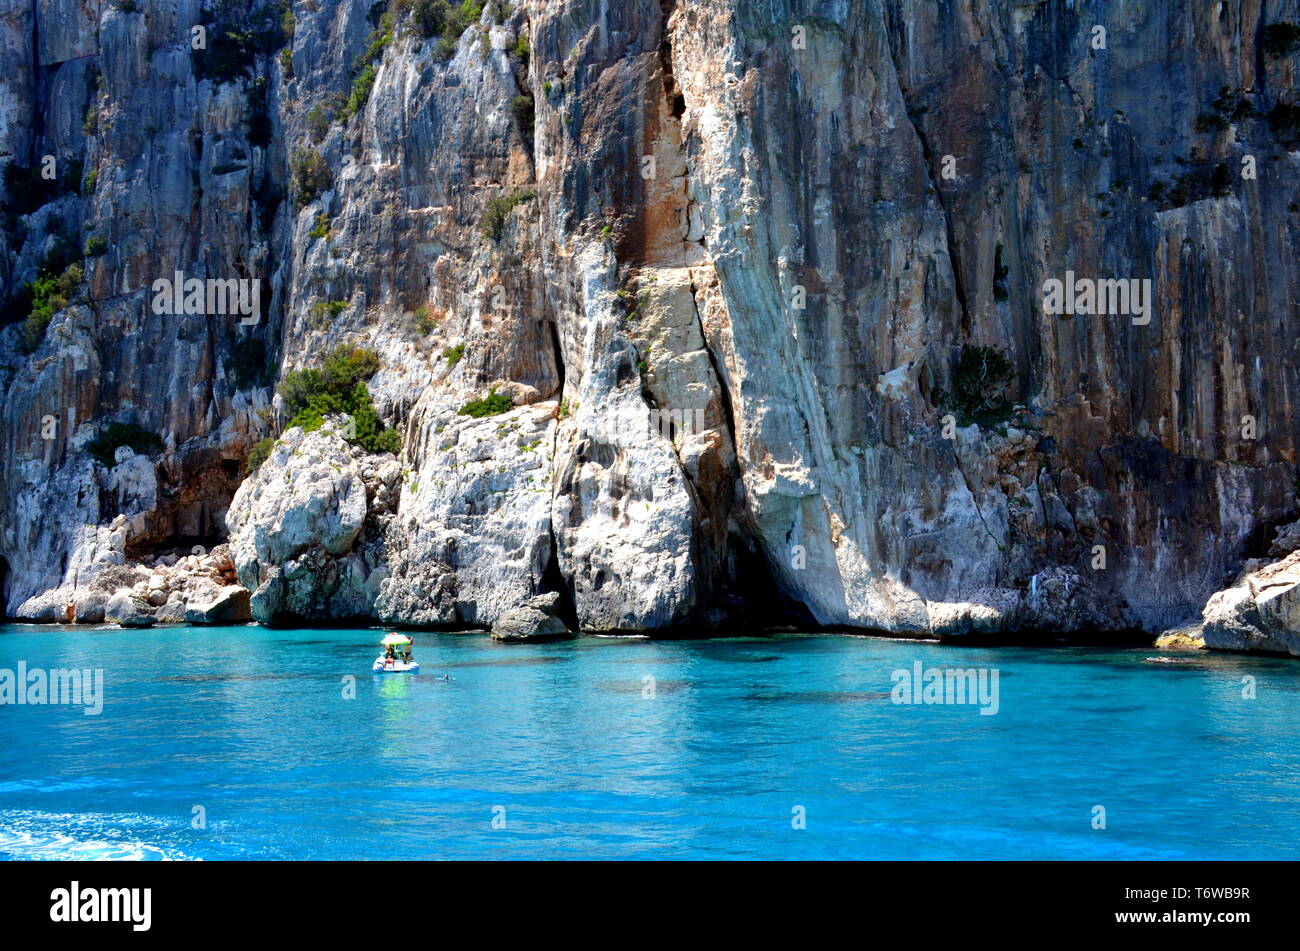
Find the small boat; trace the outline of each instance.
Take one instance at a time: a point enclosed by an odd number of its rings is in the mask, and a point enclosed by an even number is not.
[[[377,658],[372,666],[372,671],[376,673],[419,673],[419,664],[412,658],[410,649],[413,638],[390,631],[381,642],[386,651]]]

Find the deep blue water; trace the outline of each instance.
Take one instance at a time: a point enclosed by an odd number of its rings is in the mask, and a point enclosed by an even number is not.
[[[132,631],[0,625],[0,668],[103,668],[105,703],[99,717],[70,706],[0,705],[0,858],[728,858],[1231,859],[1300,857],[1300,662],[1200,655],[1172,664],[1151,663],[1155,650],[962,648],[855,637],[820,636],[685,642],[587,638],[553,645],[503,646],[476,635],[415,634],[421,675],[376,677],[369,670],[380,632],[372,630],[269,630],[253,627]],[[899,705],[890,701],[891,670],[924,665],[996,668],[999,674],[999,711],[987,716],[971,705]],[[1256,678],[1256,699],[1241,697],[1246,675]],[[1106,829],[1091,828],[1096,805],[1105,807]],[[355,699],[343,699],[345,675],[355,676]],[[192,828],[195,805],[206,812],[206,828]],[[795,807],[803,807],[806,828],[792,828]]]

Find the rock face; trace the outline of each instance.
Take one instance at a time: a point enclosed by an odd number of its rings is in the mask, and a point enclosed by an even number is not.
[[[292,619],[341,619],[370,616],[379,584],[385,572],[382,548],[363,533],[369,513],[368,498],[395,489],[401,471],[395,460],[370,457],[348,445],[332,421],[320,430],[309,434],[294,426],[281,437],[268,459],[240,487],[229,508],[230,550],[239,582],[252,593],[250,609],[256,621],[271,622]]]
[[[1295,5],[960,1],[534,0],[489,4],[459,35],[424,35],[405,4],[295,4],[286,18],[258,0],[218,5],[49,1],[0,13],[0,163],[33,170],[48,153],[80,180],[28,208],[7,186],[0,289],[9,298],[65,245],[86,250],[83,279],[30,349],[21,300],[0,332],[0,571],[8,614],[49,621],[110,611],[93,578],[173,549],[225,539],[257,620],[371,618],[396,623],[526,629],[532,598],[553,593],[583,631],[702,629],[785,620],[950,638],[1009,631],[1164,630],[1193,618],[1297,513],[1300,269],[1300,165],[1295,48],[1265,41],[1269,25],[1300,21]],[[273,387],[287,372],[316,367],[339,342],[373,348],[380,370],[367,383],[380,419],[403,434],[400,454],[365,454],[334,429],[289,431]],[[261,281],[258,315],[157,312],[152,285],[177,273],[200,279]],[[1044,285],[1069,279],[1149,281],[1150,309],[1114,314],[1044,314]],[[91,444],[112,422],[136,426],[160,440],[106,456]],[[247,452],[266,435],[280,438],[269,459],[244,481]],[[190,48],[196,22],[214,38],[207,52]],[[461,410],[497,394],[486,416]]]
[[[459,624],[487,626],[544,587],[546,571],[556,558],[551,530],[552,466],[558,404],[552,401],[524,406],[499,415],[477,419],[428,406],[416,408],[419,441],[411,449],[430,463],[411,473],[401,486],[399,512],[387,533],[391,575],[382,582],[376,608],[381,620],[406,624]]]

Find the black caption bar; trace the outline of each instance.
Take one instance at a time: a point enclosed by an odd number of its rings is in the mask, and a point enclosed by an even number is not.
[[[64,863],[0,863],[0,903],[8,926],[77,938],[112,935],[114,940],[190,937],[250,937],[287,931],[330,938],[421,937],[462,932],[467,925],[490,928],[493,942],[514,929],[537,936],[563,919],[567,933],[595,933],[600,921],[614,922],[611,939],[637,921],[634,931],[684,927],[685,921],[724,923],[733,933],[764,932],[768,926],[851,927],[859,934],[888,933],[900,928],[901,919],[926,910],[925,939],[976,934],[1041,935],[1046,926],[1068,934],[1185,935],[1192,931],[1228,938],[1285,922],[1282,891],[1292,869],[1277,863],[777,863],[729,863],[724,869],[708,863],[567,863],[546,868],[479,863]]]

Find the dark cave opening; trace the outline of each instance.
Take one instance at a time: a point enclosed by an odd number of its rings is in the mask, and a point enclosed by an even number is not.
[[[580,630],[575,602],[569,587],[560,569],[558,556],[553,536],[552,538],[551,553],[544,571],[542,581],[543,592],[553,591],[559,593],[559,602],[555,611],[556,616],[572,631]]]
[[[137,561],[152,561],[166,555],[183,556],[196,553],[205,553],[228,540],[226,514],[230,503],[242,480],[243,466],[239,459],[218,459],[207,463],[163,487],[160,507],[150,516],[147,527],[135,534],[126,547],[128,558]]]

